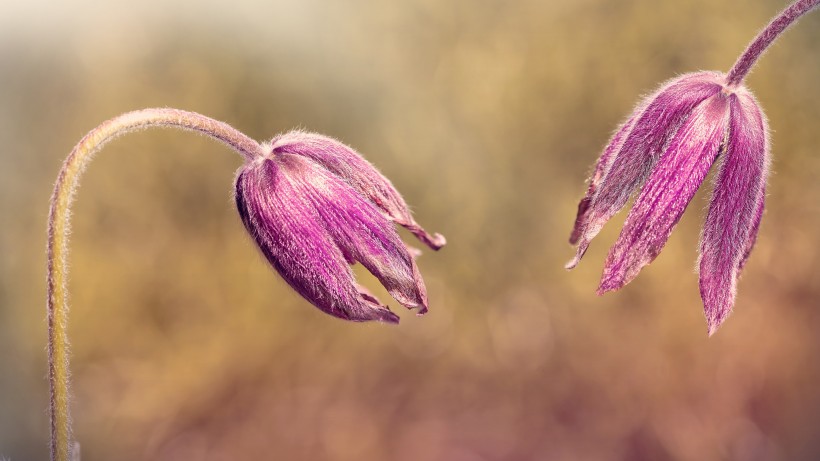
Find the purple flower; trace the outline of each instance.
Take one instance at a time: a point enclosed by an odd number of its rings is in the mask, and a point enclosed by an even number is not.
[[[755,243],[764,208],[765,184],[770,164],[767,122],[754,97],[743,85],[743,81],[759,58],[782,33],[806,14],[820,6],[820,0],[795,0],[759,32],[727,73],[703,72],[688,74],[668,82],[638,105],[632,114],[613,136],[600,158],[589,181],[587,193],[580,203],[570,242],[578,245],[576,257],[566,265],[574,269],[604,224],[621,209],[637,188],[643,187],[616,243],[609,252],[598,293],[619,289],[636,277],[640,270],[657,256],[714,162],[718,163],[718,171],[701,239],[699,263],[700,289],[710,335],[714,333],[732,310],[738,277]]]
[[[769,162],[766,121],[754,97],[742,85],[727,85],[725,75],[713,72],[701,72],[685,75],[666,83],[654,94],[645,99],[614,135],[602,154],[590,179],[587,193],[580,203],[570,242],[578,245],[576,256],[566,267],[574,268],[604,224],[625,205],[631,195],[643,186],[617,241],[608,254],[598,293],[619,289],[637,276],[641,269],[655,259],[713,164],[718,163],[718,171],[700,245],[700,290],[711,335],[732,310],[737,279],[754,244],[763,210],[765,183]]]
[[[445,244],[444,236],[428,234],[414,221],[406,204],[390,182],[356,152],[338,141],[314,133],[292,132],[272,139],[266,156],[246,164],[239,172],[236,181],[236,203],[242,220],[263,254],[284,279],[303,297],[325,312],[340,318],[355,321],[378,320],[397,324],[399,318],[371,294],[356,284],[350,266],[357,262],[367,268],[399,303],[409,308],[417,308],[419,316],[429,309],[426,290],[414,259],[415,250],[409,248],[400,239],[393,223],[403,226],[431,248],[437,250]]]

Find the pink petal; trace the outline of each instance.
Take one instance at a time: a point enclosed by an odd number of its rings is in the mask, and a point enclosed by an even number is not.
[[[730,313],[734,304],[738,276],[754,244],[763,212],[766,178],[769,166],[766,122],[754,99],[744,89],[737,94],[731,95],[729,133],[726,151],[720,163],[720,170],[716,178],[710,206],[706,219],[700,246],[700,290],[708,326],[709,335],[713,334]]]
[[[725,137],[728,117],[728,98],[720,93],[699,104],[677,132],[653,171],[628,217],[620,236],[607,257],[601,283],[598,290],[599,294],[622,287],[636,276],[643,266],[651,262],[660,252],[678,221],[708,172]]]

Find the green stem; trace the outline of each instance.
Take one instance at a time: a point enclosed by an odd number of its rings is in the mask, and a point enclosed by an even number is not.
[[[71,442],[71,423],[69,403],[69,350],[67,332],[68,303],[66,282],[68,273],[67,262],[70,209],[80,177],[93,156],[107,142],[125,133],[152,127],[173,127],[202,133],[224,143],[236,151],[248,161],[266,155],[259,144],[228,125],[196,113],[172,109],[155,108],[126,113],[105,122],[87,134],[75,147],[66,159],[60,171],[51,197],[48,223],[47,266],[47,303],[51,438],[51,461],[79,461],[78,447]]]

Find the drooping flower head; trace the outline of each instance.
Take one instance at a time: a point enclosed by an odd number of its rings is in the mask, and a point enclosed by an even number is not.
[[[397,323],[398,317],[366,290],[356,284],[350,265],[360,263],[377,278],[397,301],[408,308],[417,308],[419,316],[428,310],[426,289],[414,259],[415,251],[401,241],[393,223],[403,226],[432,249],[437,250],[445,244],[444,236],[426,233],[413,219],[406,203],[388,180],[354,150],[331,138],[297,131],[274,138],[267,148],[268,154],[244,165],[236,178],[235,197],[238,210],[245,226],[266,258],[279,273],[299,294],[326,313],[352,321],[376,320]]]
[[[700,289],[710,336],[731,312],[735,299],[737,280],[755,243],[764,208],[765,186],[770,163],[767,121],[759,105],[742,81],[757,59],[780,33],[804,14],[820,4],[820,0],[798,0],[783,11],[756,37],[728,73],[702,72],[687,74],[670,81],[640,103],[612,137],[593,170],[586,194],[581,200],[570,242],[578,246],[575,258],[567,264],[568,270],[575,267],[605,223],[620,210],[639,188],[639,194],[618,239],[607,256],[598,294],[619,289],[636,277],[642,268],[657,257],[712,165],[716,163],[718,170],[701,238],[699,264]]]
[[[763,209],[765,181],[769,165],[766,121],[753,96],[743,87],[730,88],[723,84],[721,74],[705,72],[685,75],[668,83],[642,103],[613,137],[595,169],[586,195],[581,201],[571,242],[578,244],[577,256],[567,266],[574,267],[605,223],[624,206],[634,191],[643,185],[618,239],[607,257],[598,293],[619,289],[628,283],[659,254],[690,201],[715,161],[719,168],[701,241],[700,285],[710,331],[714,330],[731,310],[734,299],[736,280],[754,243]]]

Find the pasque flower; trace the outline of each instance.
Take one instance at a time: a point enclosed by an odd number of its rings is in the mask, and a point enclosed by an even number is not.
[[[396,323],[399,318],[362,287],[356,285],[349,265],[358,262],[376,276],[395,299],[407,308],[418,308],[419,315],[427,312],[427,293],[414,259],[415,250],[408,248],[399,237],[393,223],[404,226],[435,251],[446,243],[442,235],[429,235],[414,221],[405,202],[389,181],[355,151],[334,139],[312,133],[292,132],[275,138],[266,148],[267,154],[248,163],[240,171],[236,180],[236,204],[243,222],[264,255],[284,279],[301,295],[324,312],[344,319],[356,321],[378,320]]]
[[[566,265],[574,269],[605,223],[622,208],[637,189],[642,188],[619,237],[607,256],[598,294],[619,289],[635,278],[643,267],[655,259],[713,164],[718,168],[701,238],[699,265],[700,288],[710,336],[733,309],[737,280],[755,243],[764,208],[766,178],[769,170],[769,147],[767,123],[759,104],[742,82],[756,60],[776,37],[801,16],[819,4],[820,0],[800,0],[785,9],[754,40],[728,73],[704,72],[686,74],[668,82],[638,105],[609,141],[592,173],[586,194],[580,203],[570,242],[578,245],[576,257]]]
[[[79,461],[79,444],[72,442],[69,394],[69,347],[68,336],[67,261],[71,206],[82,174],[95,154],[108,142],[126,133],[153,127],[171,127],[200,133],[223,143],[241,155],[245,161],[236,178],[235,197],[241,218],[265,256],[291,286],[310,302],[329,314],[353,321],[378,320],[395,323],[399,318],[365,290],[356,285],[349,265],[358,261],[378,278],[393,297],[402,304],[423,314],[428,307],[426,290],[413,257],[418,252],[406,246],[399,238],[393,223],[403,226],[431,248],[438,249],[446,243],[443,235],[427,233],[414,221],[406,204],[390,182],[353,150],[337,141],[317,134],[293,132],[277,137],[269,143],[260,144],[227,124],[193,112],[156,108],[126,113],[105,122],[87,134],[69,154],[60,170],[50,201],[47,252],[47,307],[52,461]]]

